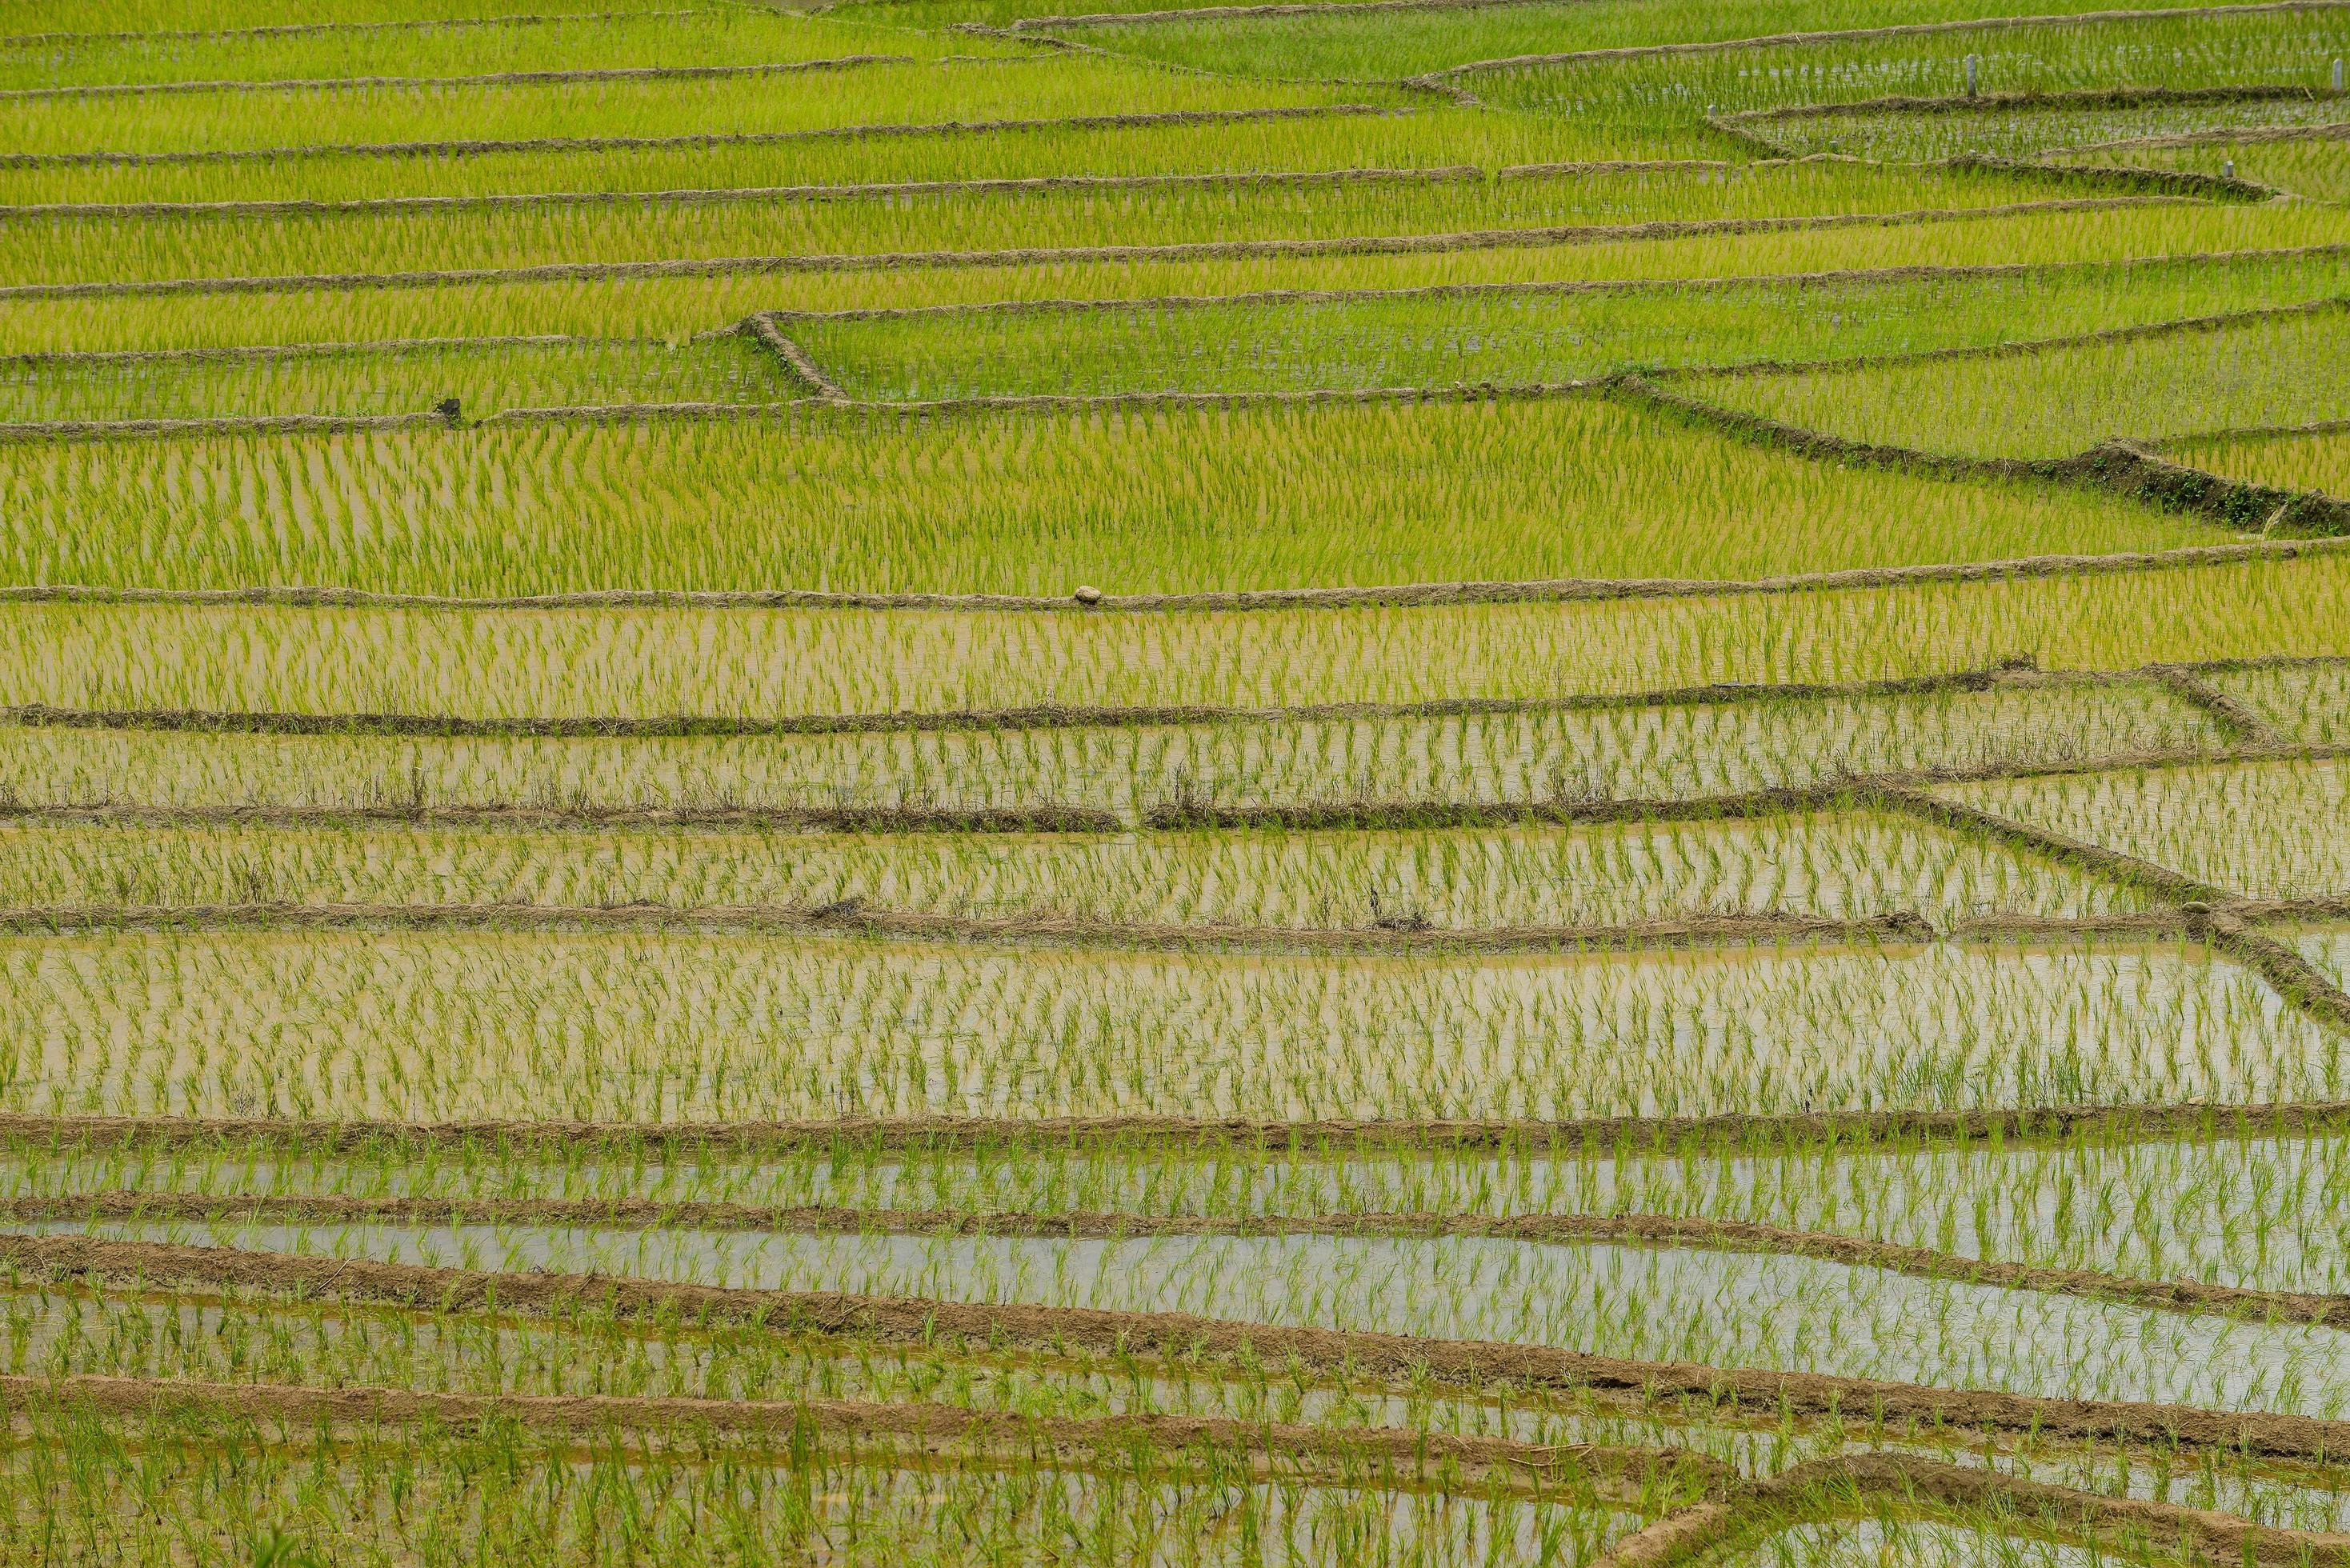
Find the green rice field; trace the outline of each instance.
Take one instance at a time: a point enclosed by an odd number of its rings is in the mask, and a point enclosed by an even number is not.
[[[278,0],[0,1],[0,1564],[184,1568],[1119,1565],[1161,1568],[2313,1568],[2350,1559],[2350,1],[2042,0]]]

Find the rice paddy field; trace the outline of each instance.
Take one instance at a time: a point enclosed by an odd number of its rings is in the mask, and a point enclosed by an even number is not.
[[[2350,1564],[2350,0],[1312,0],[1268,6],[1161,0],[0,0],[0,1563],[231,1568],[872,1564],[1836,1568]]]

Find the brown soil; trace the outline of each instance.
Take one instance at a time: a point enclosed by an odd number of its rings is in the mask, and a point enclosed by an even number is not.
[[[1421,1375],[1440,1382],[1636,1394],[1647,1399],[1696,1398],[1801,1416],[1834,1414],[1899,1427],[2032,1433],[2050,1439],[2126,1442],[2325,1462],[2350,1448],[2350,1422],[2271,1413],[2230,1413],[2164,1404],[2056,1398],[1812,1374],[1628,1360],[1543,1346],[1251,1324],[1180,1314],[730,1289],[619,1278],[482,1272],[58,1236],[0,1238],[0,1261],[27,1272],[130,1282],[230,1286],[462,1311],[481,1307],[555,1314],[586,1310],[630,1319],[654,1316],[924,1343],[946,1340],[1181,1355],[1245,1355],[1376,1376]]]
[[[298,1195],[242,1196],[120,1189],[61,1195],[0,1199],[0,1221],[30,1222],[88,1220],[536,1225],[864,1234],[935,1234],[1102,1239],[1198,1236],[1471,1237],[1550,1244],[1613,1243],[1800,1256],[1918,1277],[2066,1294],[2154,1309],[2350,1328],[2350,1296],[2257,1289],[2003,1262],[1845,1235],[1736,1221],[1660,1215],[1482,1215],[1370,1212],[1335,1216],[1218,1218],[1117,1213],[879,1210],[614,1199],[463,1199]]]
[[[2091,197],[1877,213],[1690,220],[1497,229],[1443,234],[927,252],[856,253],[625,262],[570,263],[372,274],[317,274],[9,285],[0,288],[0,299],[111,297],[423,287],[457,284],[744,275],[1106,263],[1139,263],[1303,256],[1437,254],[1679,237],[1917,225],[2021,214],[2099,211],[2183,200],[2162,195]],[[1070,125],[1075,120],[1024,123]]]
[[[0,89],[0,101],[130,97],[157,97],[212,92],[260,93],[359,88],[463,89],[480,87],[672,79],[701,79],[793,75],[884,64],[914,64],[914,56],[861,54],[838,57],[767,64],[580,68],[498,72],[452,77],[357,76],[338,78],[245,80],[188,80],[140,83],[80,84],[64,86]]]

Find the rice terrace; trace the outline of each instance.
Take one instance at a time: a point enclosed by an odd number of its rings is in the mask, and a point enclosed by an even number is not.
[[[2058,1568],[2350,1563],[2350,0],[81,0],[0,2],[0,1563],[270,1568],[838,1564]]]

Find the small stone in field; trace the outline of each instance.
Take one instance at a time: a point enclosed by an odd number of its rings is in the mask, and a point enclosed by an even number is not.
[[[1073,597],[1077,602],[1089,605],[1099,602],[1104,596],[1102,590],[1091,585],[1081,585],[1076,589]]]

